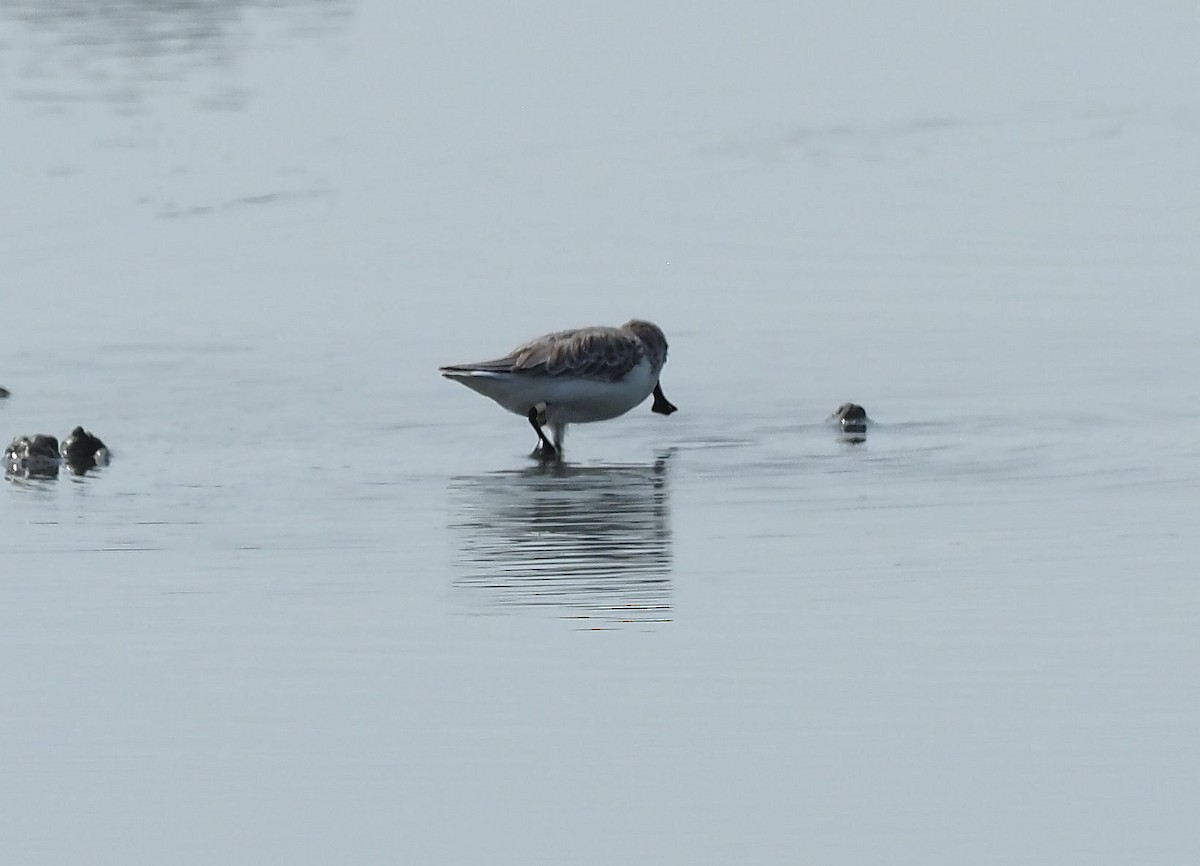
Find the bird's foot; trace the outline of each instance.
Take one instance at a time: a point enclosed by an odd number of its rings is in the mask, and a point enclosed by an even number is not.
[[[561,457],[559,452],[553,445],[540,443],[531,452],[530,457],[540,460],[544,463],[558,460]]]

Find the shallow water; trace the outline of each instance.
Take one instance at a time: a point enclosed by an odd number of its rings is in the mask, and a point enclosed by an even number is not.
[[[1192,863],[1200,857],[1193,817],[1200,790],[1195,517],[1200,489],[1197,306],[1200,106],[1192,11],[1078,5],[958,14],[685,7],[402,9],[383,2],[108,4],[0,2],[1,297],[9,326],[0,347],[0,433],[64,435],[81,423],[113,447],[113,465],[82,477],[6,482],[0,489],[1,834],[13,862],[485,862]],[[571,428],[565,466],[540,467],[528,423],[435,374],[437,365],[491,356],[547,329],[653,318],[672,342],[663,388],[681,411]],[[862,402],[876,422],[862,444],[843,443],[823,421],[844,400]]]

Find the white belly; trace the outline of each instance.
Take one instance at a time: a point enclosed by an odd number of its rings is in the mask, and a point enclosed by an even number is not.
[[[650,395],[657,381],[648,360],[644,359],[622,381],[614,382],[578,378],[478,373],[453,377],[463,384],[494,400],[509,411],[525,417],[531,407],[545,406],[546,419],[549,424],[586,423],[611,419],[622,415],[642,402]]]

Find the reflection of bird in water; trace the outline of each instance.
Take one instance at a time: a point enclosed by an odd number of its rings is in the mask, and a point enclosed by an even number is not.
[[[564,609],[570,615],[609,622],[649,622],[670,620],[670,591],[671,547],[667,484],[669,452],[650,465],[621,465],[590,467],[549,464],[528,469],[456,478],[451,485],[452,494],[460,501],[460,517],[452,527],[462,534],[460,564],[467,574],[455,580],[455,585],[480,590],[494,609],[551,607]]]

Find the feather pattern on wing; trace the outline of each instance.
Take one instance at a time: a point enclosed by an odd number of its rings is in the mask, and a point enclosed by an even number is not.
[[[606,327],[592,327],[562,331],[546,335],[519,347],[503,358],[475,364],[456,365],[456,369],[495,373],[518,373],[523,375],[552,377],[565,376],[610,381],[620,381],[639,364],[644,354],[641,341],[621,329]]]

